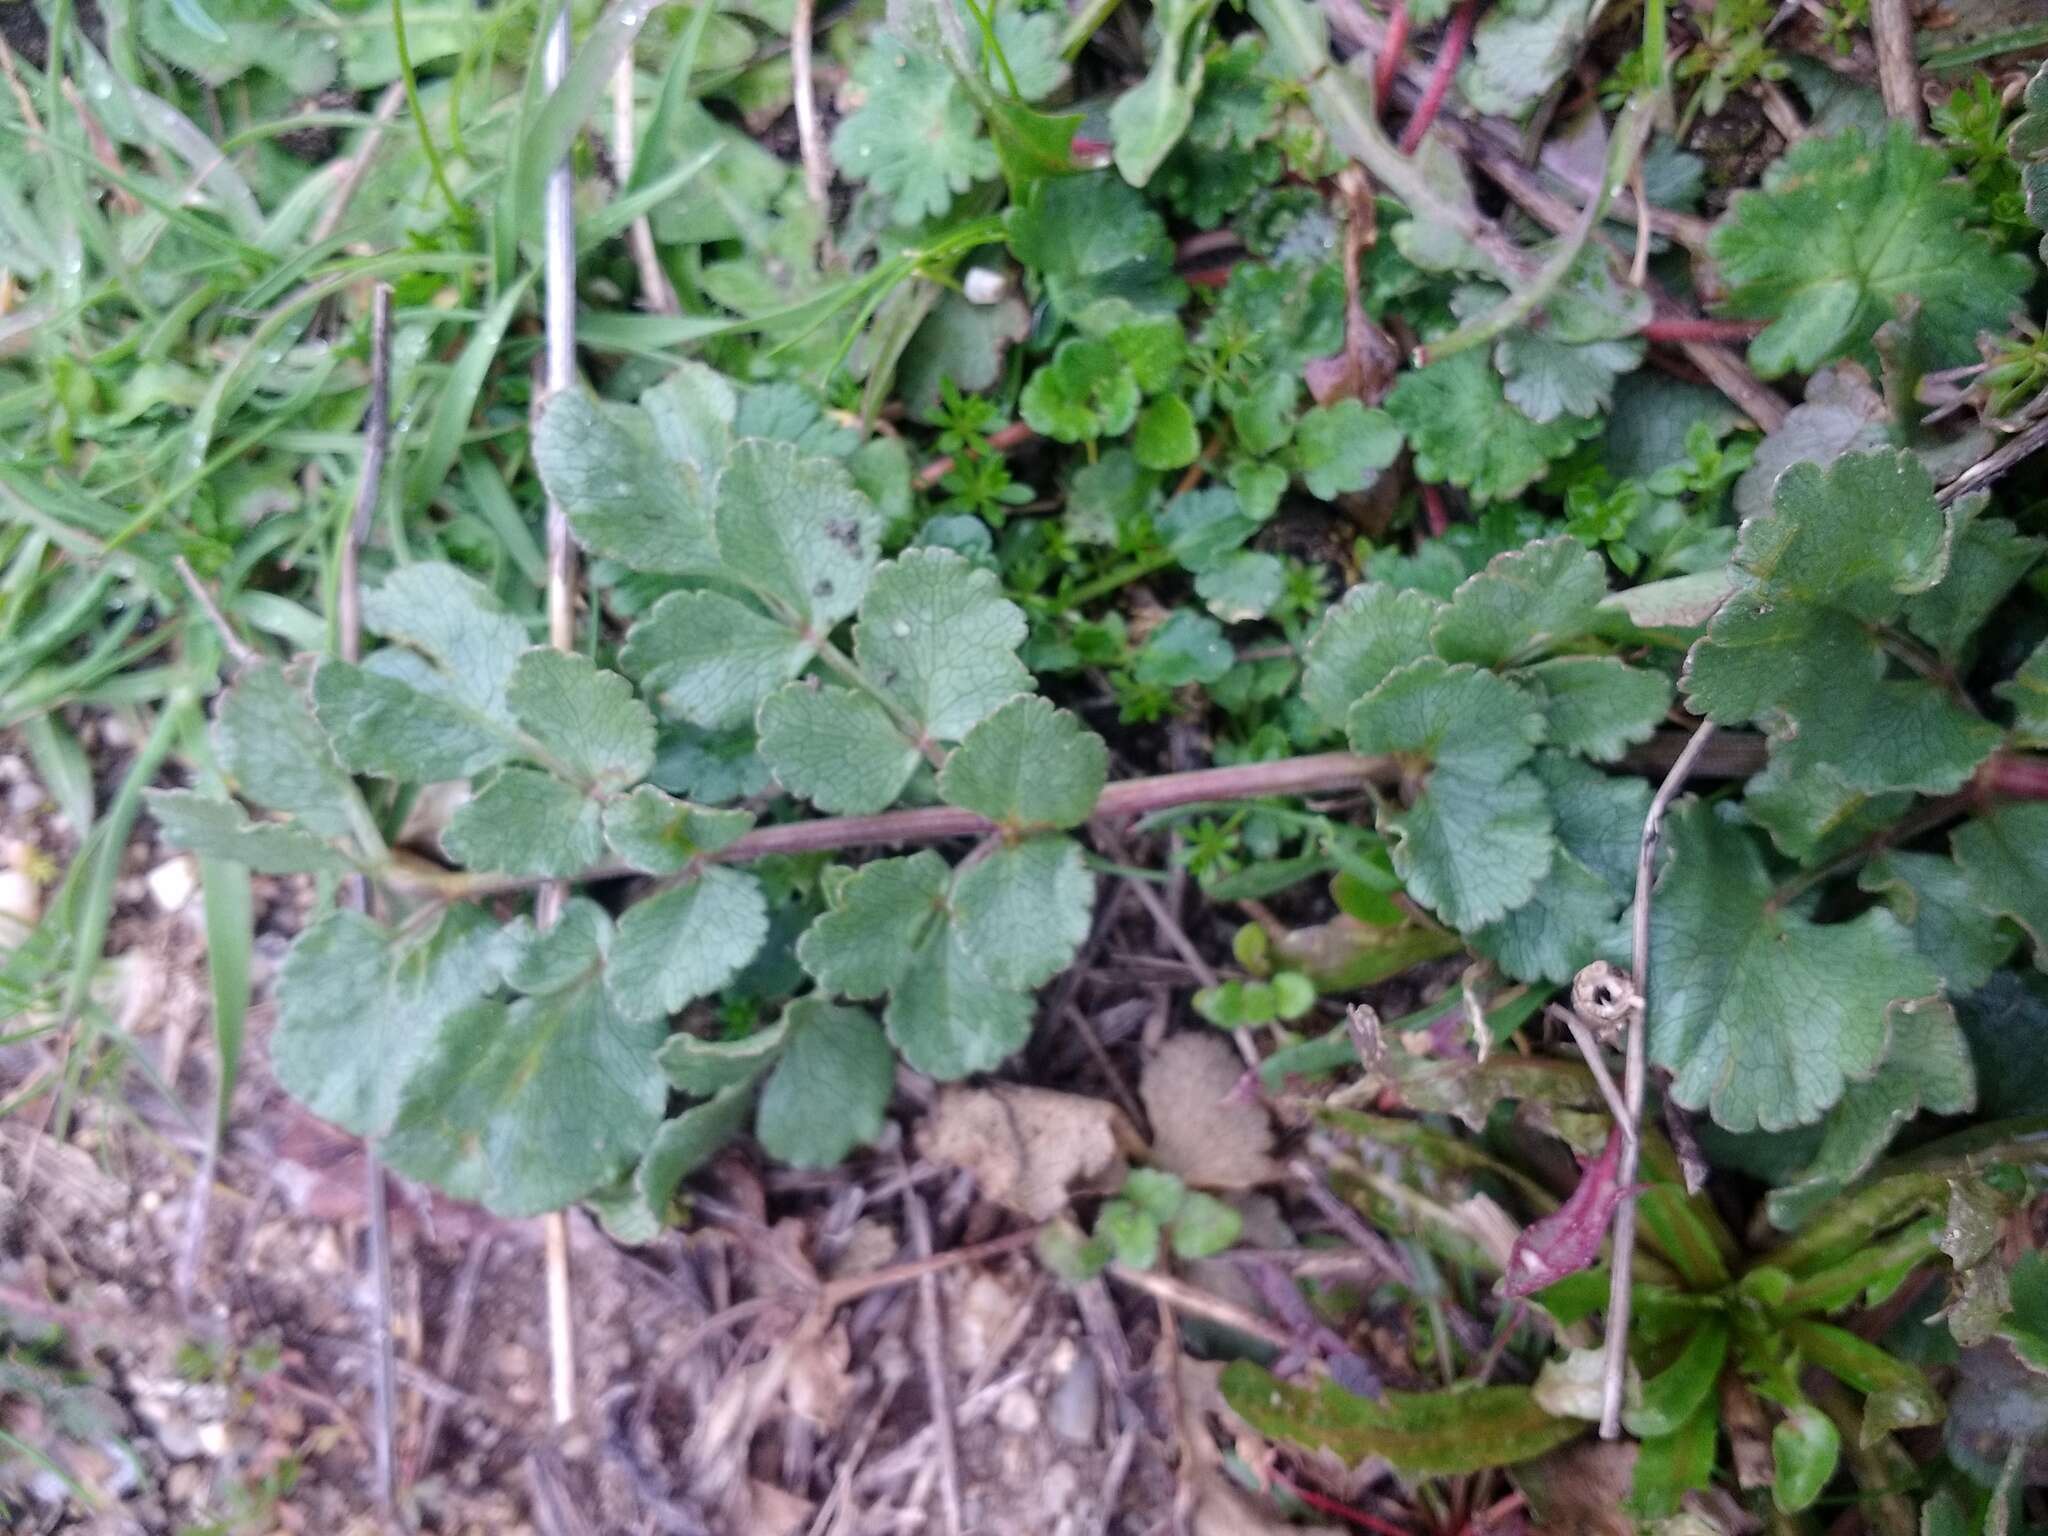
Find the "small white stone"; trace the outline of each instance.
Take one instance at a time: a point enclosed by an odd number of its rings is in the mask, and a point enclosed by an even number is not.
[[[148,890],[159,909],[166,913],[179,912],[190,901],[198,886],[196,861],[189,854],[180,854],[154,867],[146,877]]]
[[[200,1447],[207,1456],[216,1459],[224,1457],[228,1452],[230,1441],[226,1423],[210,1422],[197,1425],[196,1437]]]
[[[33,927],[40,917],[40,894],[36,883],[24,870],[0,867],[0,923],[10,922],[21,925],[24,929]]]
[[[963,293],[968,302],[977,305],[991,305],[999,302],[1009,295],[1011,285],[1008,273],[977,266],[969,268],[964,277],[962,287]]]

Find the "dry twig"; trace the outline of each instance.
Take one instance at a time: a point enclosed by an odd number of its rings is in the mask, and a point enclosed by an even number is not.
[[[936,1442],[942,1522],[946,1536],[963,1536],[957,1444],[952,1397],[947,1375],[942,1323],[936,1275],[928,1272],[919,1275],[919,1351],[922,1356]],[[921,1195],[906,1181],[902,1196],[911,1248],[918,1259],[930,1259],[933,1249],[929,1216]]]
[[[1922,111],[1921,87],[1915,54],[1914,31],[1910,0],[1870,0],[1869,20],[1876,47],[1880,89],[1888,115],[1919,127]]]
[[[664,315],[680,314],[680,303],[666,272],[662,267],[648,216],[642,213],[633,220],[628,229],[628,244],[634,262],[643,308]],[[636,134],[634,85],[635,77],[632,53],[629,48],[620,58],[610,84],[613,119],[612,145],[615,173],[621,190],[630,182],[636,155]]]

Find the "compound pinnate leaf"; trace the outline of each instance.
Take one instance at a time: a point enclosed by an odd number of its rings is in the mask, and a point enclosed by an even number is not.
[[[1094,880],[1087,868],[1079,845],[1065,838],[1041,837],[1000,849],[963,870],[955,884],[952,902],[960,938],[992,981],[1007,989],[1030,989],[1041,985],[1069,965],[1087,935],[1094,902]]]
[[[334,659],[321,660],[312,680],[314,710],[342,762],[352,771],[421,785],[463,779],[509,760],[520,747],[509,724],[480,714],[464,701],[446,694],[444,677],[414,652],[386,647],[361,666]]]
[[[853,79],[862,104],[840,122],[831,139],[832,156],[848,178],[865,182],[888,201],[895,223],[913,224],[944,214],[955,197],[999,170],[994,148],[981,134],[978,114],[944,59],[885,31],[876,31],[854,66]]]
[[[735,446],[721,484],[716,515],[718,543],[725,574],[744,583],[799,624],[821,635],[856,610],[865,594],[878,557],[882,518],[842,465],[830,459],[803,456],[795,444],[750,438]]]
[[[755,879],[745,872],[712,865],[690,879],[633,904],[619,919],[605,978],[616,1011],[630,1021],[667,1017],[695,999],[713,994],[728,984],[754,958],[769,930],[765,900]]]
[[[801,672],[817,648],[799,632],[724,594],[702,591],[669,593],[634,625],[619,659],[662,710],[709,730],[725,730],[751,723],[763,699]]]
[[[1708,1110],[1729,1131],[1783,1130],[1817,1121],[1840,1101],[1848,1083],[1870,1077],[1884,1057],[1896,1017],[1939,992],[1940,974],[1912,948],[1910,936],[1888,911],[1874,910],[1845,923],[1820,925],[1776,903],[1770,873],[1753,836],[1694,802],[1675,813],[1665,827],[1670,855],[1652,901],[1649,1024],[1651,1059],[1674,1074],[1673,1095],[1686,1108]]]
[[[965,947],[955,926],[945,923],[926,935],[894,990],[884,1016],[890,1037],[911,1066],[941,1081],[952,1081],[999,1066],[1029,1040],[1034,1008],[1030,996],[998,988]]]
[[[533,435],[534,459],[550,497],[562,507],[581,544],[642,572],[685,574],[718,569],[710,489],[685,467],[669,460],[647,414],[636,409],[602,403],[580,389],[556,394],[543,408]]]
[[[1874,139],[1859,128],[1801,141],[1767,170],[1760,189],[1737,194],[1709,246],[1729,287],[1726,313],[1771,321],[1750,346],[1750,362],[1765,377],[1812,371],[1829,360],[1852,355],[1874,366],[1869,337],[1893,317],[1902,298],[1918,303],[1917,331],[1931,368],[1975,361],[1978,332],[2004,330],[2029,281],[2025,258],[1998,250],[1985,234],[1969,225],[1974,199],[1941,149],[1920,143],[1907,125],[1892,122]]]
[[[349,808],[357,803],[356,788],[338,760],[303,693],[284,668],[266,660],[244,668],[222,697],[214,727],[214,743],[222,768],[242,795],[266,808],[290,814],[307,830],[328,837],[347,836],[355,826]]]
[[[1425,593],[1372,583],[1351,589],[1326,612],[1306,648],[1301,688],[1304,699],[1327,726],[1341,730],[1352,706],[1398,668],[1430,654],[1430,631],[1441,605]]]
[[[655,876],[681,873],[692,861],[724,850],[753,826],[756,817],[749,811],[711,809],[673,798],[651,785],[641,785],[629,794],[606,805],[603,815],[604,838],[614,853],[639,870]]]
[[[938,774],[940,798],[1010,829],[1077,826],[1091,815],[1107,778],[1107,749],[1101,738],[1085,728],[1076,716],[1033,694],[1012,699],[970,730]]]
[[[938,853],[926,850],[906,857],[873,860],[852,873],[834,894],[831,909],[815,920],[797,943],[800,962],[825,991],[859,1000],[874,1000],[899,984],[924,933],[936,921],[942,921],[952,873]]]
[[[527,968],[551,988],[510,1004],[479,1003],[445,1020],[429,1052],[407,1076],[394,1126],[379,1148],[392,1168],[508,1217],[527,1217],[560,1207],[616,1180],[643,1155],[660,1124],[668,1087],[654,1060],[667,1028],[658,1017],[635,1023],[612,1007],[603,976],[610,924],[591,904],[577,900],[566,909],[555,931],[532,941],[553,951]]]
[[[1986,911],[2013,918],[2032,939],[2036,966],[2048,971],[2048,803],[2007,804],[1967,822],[1953,832],[1950,843],[1976,903]]]
[[[1396,754],[1484,781],[1499,782],[1527,761],[1544,738],[1544,721],[1538,701],[1506,679],[1471,665],[1450,664],[1433,657],[1412,662],[1392,673],[1348,711],[1347,728],[1354,749],[1363,755]]]
[[[1435,621],[1431,640],[1438,654],[1450,661],[1496,666],[1528,660],[1585,636],[1599,620],[1598,605],[1607,593],[1602,559],[1574,539],[1558,536],[1495,556],[1485,568],[1462,583]]]
[[[148,790],[144,796],[167,842],[204,858],[221,858],[242,864],[261,874],[343,874],[355,867],[337,849],[300,826],[252,821],[239,804],[186,790]]]
[[[1947,995],[1960,998],[1987,984],[1993,972],[2010,958],[2017,944],[2017,934],[1979,903],[1968,872],[1953,859],[1938,854],[1888,850],[1872,858],[1859,873],[1859,889],[1881,895],[1899,920],[1911,930],[1916,947],[1939,969]]]
[[[1506,399],[1501,381],[1484,349],[1473,349],[1404,373],[1385,401],[1385,409],[1402,430],[1414,452],[1417,475],[1428,483],[1447,483],[1469,491],[1474,501],[1483,503],[1511,498],[1544,475],[1549,463],[1601,429],[1597,418],[1563,417],[1543,425],[1532,421]]]
[[[1516,675],[1534,683],[1542,699],[1547,741],[1555,747],[1600,762],[1614,762],[1631,746],[1650,739],[1665,716],[1673,697],[1672,683],[1662,674],[1631,666],[1616,657],[1565,657],[1542,662]]]
[[[796,1167],[830,1167],[842,1161],[849,1152],[879,1135],[894,1086],[894,1054],[883,1031],[866,1012],[806,997],[789,1004],[782,1015],[785,1044],[760,1093],[754,1130],[764,1149],[776,1159]]]
[[[600,668],[580,654],[536,647],[520,658],[507,685],[507,702],[517,722],[554,763],[584,787],[601,793],[622,788],[646,777],[654,760],[654,721],[625,678]]]
[[[497,771],[472,797],[457,808],[442,835],[442,846],[451,859],[468,869],[523,876],[574,877],[595,863],[604,851],[599,804],[573,786],[539,770],[515,766]]]
[[[1976,1077],[1969,1046],[1948,1003],[1938,999],[1895,1012],[1890,1045],[1874,1077],[1849,1084],[1839,1104],[1826,1116],[1823,1134],[1812,1158],[1789,1185],[1772,1192],[1768,1205],[1771,1222],[1782,1229],[1797,1229],[1825,1203],[1874,1165],[1900,1129],[1917,1114],[1961,1114],[1976,1107]]]
[[[895,700],[935,740],[960,741],[972,727],[1017,694],[1031,691],[1031,675],[1015,655],[1028,630],[1023,612],[1005,598],[997,575],[943,549],[912,549],[877,570],[854,632],[855,655],[864,674]]]
[[[396,1115],[402,1086],[444,1019],[494,991],[517,950],[513,932],[498,928],[479,907],[454,906],[425,934],[409,935],[389,930],[354,912],[333,912],[298,936],[281,967],[277,1026],[270,1041],[271,1064],[280,1083],[314,1113],[360,1136],[380,1136]]]
[[[657,1060],[671,1084],[692,1096],[711,1096],[734,1086],[752,1083],[771,1066],[782,1048],[785,1026],[780,1022],[737,1040],[709,1040],[685,1033],[671,1035],[657,1054]]]
[[[916,766],[919,754],[881,705],[868,696],[842,688],[797,682],[786,685],[764,699],[758,714],[759,751],[784,788],[832,814],[864,814],[881,810],[898,798]]]

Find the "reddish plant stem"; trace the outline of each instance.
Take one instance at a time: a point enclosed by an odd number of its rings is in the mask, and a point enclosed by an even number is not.
[[[1038,433],[1022,422],[1014,422],[988,435],[988,445],[993,452],[1005,453],[1035,439]],[[921,468],[913,478],[913,487],[918,490],[929,490],[956,467],[956,459],[951,454],[933,460]]]
[[[1432,537],[1442,538],[1449,529],[1448,511],[1440,490],[1435,484],[1423,483],[1420,489],[1426,524]]]
[[[1464,0],[1449,22],[1424,92],[1398,146],[1405,155],[1414,153],[1441,109],[1476,24],[1479,0]]]
[[[1407,0],[1397,0],[1388,18],[1387,28],[1377,56],[1374,79],[1374,110],[1383,117],[1386,104],[1391,96],[1405,50],[1411,25],[1411,19]]]
[[[1273,1477],[1303,1502],[1322,1513],[1338,1517],[1379,1536],[1413,1536],[1408,1530],[1308,1487],[1276,1471]]]
[[[1697,342],[1745,342],[1755,337],[1763,328],[1760,322],[1728,320],[1683,316],[1660,316],[1645,324],[1639,333],[1645,341],[1674,343]]]
[[[2048,756],[2000,752],[1993,756],[1977,773],[1974,788],[1987,797],[2026,800],[2048,800]]]

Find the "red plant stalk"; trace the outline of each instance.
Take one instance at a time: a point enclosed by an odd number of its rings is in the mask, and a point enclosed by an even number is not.
[[[1660,316],[1649,321],[1639,333],[1645,341],[1677,343],[1698,342],[1748,342],[1764,328],[1760,322],[1715,319],[1683,316]]]
[[[1397,0],[1388,18],[1387,28],[1376,60],[1374,79],[1376,113],[1383,116],[1395,82],[1407,43],[1411,22],[1407,0]]]
[[[1449,529],[1448,511],[1441,492],[1434,484],[1423,483],[1420,489],[1426,524],[1431,537],[1442,538]]]
[[[1448,93],[1475,26],[1479,0],[1464,0],[1449,22],[1424,93],[1400,141],[1400,149],[1405,154],[1413,155],[1437,116]]]

